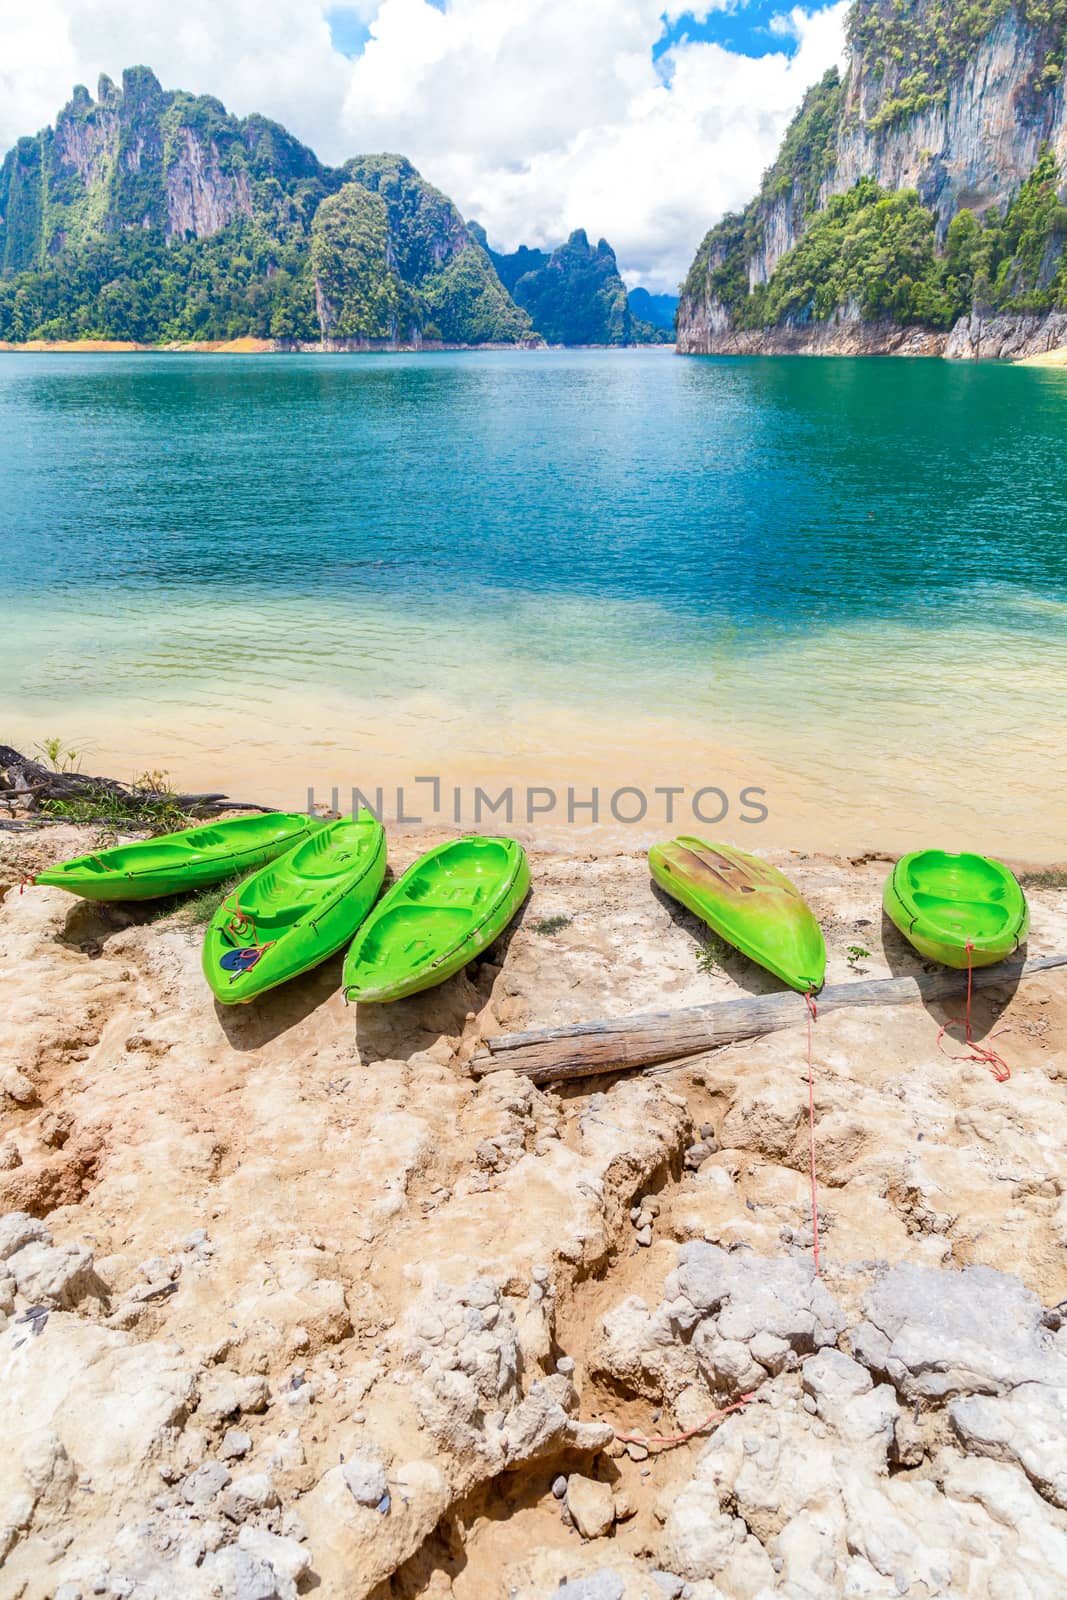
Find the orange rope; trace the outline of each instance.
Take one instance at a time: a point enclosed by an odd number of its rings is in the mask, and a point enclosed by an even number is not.
[[[813,1039],[813,1024],[817,1017],[817,1007],[813,990],[809,988],[805,996],[807,1008],[807,1054],[808,1068],[810,1180],[814,1266],[815,1274],[820,1276],[815,1135]]]
[[[616,1432],[615,1437],[621,1443],[631,1443],[647,1447],[655,1446],[670,1447],[684,1443],[701,1433],[714,1422],[727,1415],[742,1408],[757,1397],[753,1392],[741,1396],[738,1401],[729,1406],[713,1412],[697,1426],[680,1434],[669,1436],[652,1436],[626,1435]]]
[[[964,1018],[951,1018],[939,1029],[937,1040],[939,1049],[950,1059],[958,1061],[973,1061],[986,1064],[997,1082],[1007,1082],[1011,1076],[1010,1067],[996,1051],[974,1041],[972,1030],[972,978],[973,974],[972,959],[973,943],[969,940],[966,945],[967,965],[967,982],[966,1013]],[[965,1042],[969,1049],[969,1053],[957,1054],[944,1049],[943,1039],[948,1029],[955,1025],[963,1026]]]

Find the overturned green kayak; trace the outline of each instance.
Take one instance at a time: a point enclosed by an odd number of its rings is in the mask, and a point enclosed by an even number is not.
[[[709,925],[715,933],[796,990],[804,992],[820,988],[825,977],[826,952],[823,936],[816,918],[792,882],[768,862],[728,845],[711,844],[697,837],[683,836],[651,848],[649,855],[650,868],[655,882]]]
[[[242,1003],[314,967],[348,942],[368,913],[381,888],[386,866],[385,831],[371,813],[363,810],[355,821],[333,821],[257,872],[224,898],[206,933],[202,957],[204,975],[217,998],[225,1004]]]
[[[240,871],[254,869],[293,847],[299,840],[322,827],[324,823],[305,814],[270,813],[217,822],[171,834],[119,845],[61,863],[36,876],[35,884],[62,888],[87,899],[98,901],[145,900],[209,887]]]
[[[343,988],[346,999],[362,1002],[392,1001],[440,984],[478,956],[502,933],[525,899],[530,885],[530,869],[524,848],[511,839],[475,837],[453,841],[428,852],[388,891],[356,934],[344,965]]]
[[[1023,890],[1010,870],[997,860],[975,854],[928,850],[909,853],[897,862],[884,885],[883,904],[888,917],[922,955],[957,969],[986,966],[1009,957],[1025,939],[1029,928],[1029,910]]]

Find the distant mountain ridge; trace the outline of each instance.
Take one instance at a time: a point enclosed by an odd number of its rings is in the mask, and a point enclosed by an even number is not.
[[[141,65],[124,71],[121,86],[102,75],[95,99],[79,85],[51,128],[19,140],[0,165],[0,341],[96,339],[152,344],[255,338],[287,347],[361,349],[561,342],[622,344],[660,339],[659,331],[633,317],[611,247],[577,234],[556,252],[490,253],[484,233],[398,154],[363,155],[331,168],[280,125],[259,115],[236,119],[213,97],[164,90],[152,70]]]
[[[1067,0],[856,0],[848,19],[849,58],[844,73],[831,70],[807,95],[752,203],[709,230],[682,289],[677,342],[682,352],[814,349],[991,355],[1030,354],[1067,341]]]
[[[677,295],[662,293],[654,294],[646,288],[639,286],[629,291],[628,298],[631,311],[638,319],[649,323],[668,332],[673,336],[679,299]]]
[[[549,252],[524,246],[511,253],[493,251],[481,226],[471,223],[471,227],[516,303],[529,314],[534,330],[551,344],[578,345],[631,345],[669,342],[664,327],[638,316],[620,274],[613,249],[603,238],[593,247],[584,229],[573,230],[567,241]]]

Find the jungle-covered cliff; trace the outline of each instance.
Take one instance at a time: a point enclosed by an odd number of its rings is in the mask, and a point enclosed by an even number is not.
[[[282,127],[258,115],[237,120],[211,97],[164,91],[148,67],[124,71],[121,87],[102,76],[95,99],[80,85],[52,127],[18,141],[0,166],[0,340],[109,338],[149,343],[255,337],[286,342],[362,347],[526,342],[534,338],[528,316],[516,305],[454,205],[399,155],[363,156],[331,169]]]
[[[523,246],[508,254],[492,250],[483,231],[471,225],[515,302],[529,314],[535,331],[550,344],[577,345],[620,345],[669,343],[673,335],[673,319],[668,327],[638,314],[620,273],[614,251],[606,239],[592,245],[584,229],[573,230],[566,242],[549,251]]]
[[[964,356],[1029,354],[1067,341],[1067,109],[1064,68],[1067,51],[1067,0],[856,0],[848,22],[849,56],[843,74],[833,69],[808,93],[754,199],[742,213],[725,216],[704,238],[682,289],[677,346],[686,353],[746,351],[900,351]]]

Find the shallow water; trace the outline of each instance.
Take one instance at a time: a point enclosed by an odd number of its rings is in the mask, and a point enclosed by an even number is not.
[[[1030,860],[1064,856],[1067,699],[1067,373],[932,361],[683,359],[652,351],[464,354],[409,357],[0,356],[0,488],[5,626],[0,637],[0,738],[25,748],[52,732],[86,749],[83,766],[123,774],[164,767],[185,787],[215,787],[287,804],[383,786],[385,809],[437,820],[474,820],[474,787],[514,786],[513,821],[581,843],[592,830],[640,840],[664,832],[670,787],[674,826],[693,826],[693,791],[721,787],[697,804],[705,824],[748,844],[851,849],[927,842],[977,846]],[[613,817],[609,798],[622,785],[644,792],[646,812],[631,826]],[[528,808],[529,786],[555,790],[556,805]],[[599,816],[579,805],[598,786]]]

